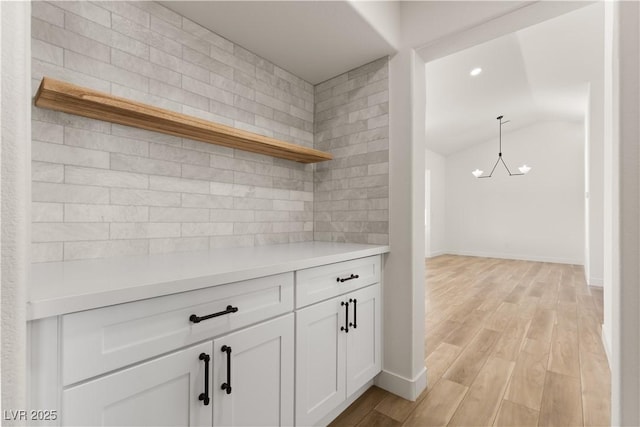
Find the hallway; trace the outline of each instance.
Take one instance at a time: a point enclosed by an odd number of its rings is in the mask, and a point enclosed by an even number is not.
[[[331,426],[361,425],[366,426],[497,425],[524,426],[533,425],[548,426],[609,425],[610,409],[610,375],[600,335],[603,311],[602,289],[587,287],[582,266],[445,255],[426,260],[426,331],[425,350],[429,386],[415,402],[406,401],[375,387],[369,390],[334,421]]]

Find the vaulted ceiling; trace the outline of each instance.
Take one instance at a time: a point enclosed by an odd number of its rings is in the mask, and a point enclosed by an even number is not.
[[[604,21],[602,4],[595,4],[483,44],[428,63],[426,67],[427,112],[427,147],[443,155],[447,155],[492,138],[497,140],[498,128],[497,116],[504,115],[506,120],[512,120],[503,129],[503,134],[524,127],[541,120],[583,120],[588,104],[590,90],[602,91],[604,42]],[[474,67],[481,67],[483,72],[473,78],[469,73]]]

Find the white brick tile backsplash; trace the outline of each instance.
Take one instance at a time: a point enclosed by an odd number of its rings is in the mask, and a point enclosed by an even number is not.
[[[199,165],[204,166],[208,166],[210,162],[209,157],[201,152],[186,149],[163,144],[151,143],[150,146],[150,152],[149,157],[155,159],[168,160],[176,162]]]
[[[90,168],[86,168],[73,166],[65,166],[65,182],[72,184],[80,184],[121,188],[134,188],[145,189],[149,188],[149,178],[147,175]]]
[[[32,125],[32,139],[37,141],[55,143],[62,144],[64,141],[64,127],[57,124],[33,120]]]
[[[234,230],[234,223],[214,222],[216,223],[182,223],[181,233],[183,237],[200,236],[232,235]]]
[[[254,153],[34,107],[32,114],[32,182],[33,262],[45,262],[271,244],[324,239],[338,241],[381,242],[388,240],[388,91],[386,58],[326,81],[316,87],[264,59],[155,2],[33,2],[32,7],[32,72],[34,92],[44,75],[141,102],[306,146],[334,152],[335,160],[314,165],[305,165]]]
[[[49,2],[43,1],[34,1],[31,3],[32,11],[32,17],[40,19],[49,23],[60,27],[64,27],[64,20],[65,14],[63,10],[55,6]]]
[[[202,208],[194,208],[152,207],[150,209],[150,221],[155,222],[209,222],[209,210]]]
[[[80,147],[104,151],[113,152],[138,156],[148,156],[149,150],[149,143],[145,141],[128,138],[124,138],[105,133],[93,132],[88,130],[75,128],[67,126],[64,130],[64,141],[65,145],[75,146]]]
[[[69,242],[64,242],[64,261],[86,259],[148,254],[149,252],[149,240],[145,239],[137,239],[135,240],[118,240]]]
[[[97,223],[78,223],[74,224],[60,223],[32,223],[32,242],[55,242],[76,241],[99,240],[105,240],[109,238],[109,224]]]
[[[233,209],[233,198],[228,196],[212,195],[190,194],[182,194],[182,206],[185,207],[199,208],[226,209]]]
[[[316,86],[315,133],[315,148],[332,151],[335,160],[317,165],[315,177],[313,232],[315,240],[360,243],[388,244],[388,94],[388,67],[387,58],[382,58]]]
[[[52,45],[90,56],[95,59],[108,63],[110,58],[110,51],[109,47],[89,38],[74,33],[70,31],[36,18],[32,19],[32,37],[38,40],[44,41]],[[57,7],[67,2],[56,2]]]
[[[34,263],[48,262],[63,261],[63,242],[51,242],[49,243],[32,243],[31,248],[31,261]]]
[[[72,14],[67,13],[65,17],[75,14],[90,20],[106,27],[110,27],[111,23],[111,14],[107,10],[87,1],[67,1],[63,2],[55,2],[56,6],[66,10]]]
[[[64,167],[62,164],[52,163],[48,163],[33,161],[32,164],[32,181],[36,182],[40,182],[61,183],[64,181]]]
[[[180,237],[180,224],[176,223],[161,223],[146,222],[142,223],[115,223],[110,225],[110,239],[134,239],[157,238]]]
[[[154,47],[176,56],[181,55],[182,49],[182,45],[175,41],[151,30],[146,26],[132,21],[123,17],[114,14],[112,17],[112,28],[118,32],[145,43],[152,47]],[[149,2],[139,2],[138,5]]]
[[[32,201],[37,202],[53,202],[76,203],[82,203],[105,204],[109,203],[109,189],[105,188],[90,186],[37,182],[32,182]]]
[[[181,166],[179,163],[161,160],[132,156],[130,156],[112,153],[110,157],[112,170],[127,171],[152,175],[165,175],[179,177],[181,174]]]
[[[84,166],[96,168],[109,168],[109,154],[104,152],[69,146],[58,144],[45,143],[37,141],[32,141],[32,159],[38,161]]]
[[[147,92],[149,85],[149,81],[148,77],[121,68],[89,57],[81,54],[66,50],[64,54],[65,68],[89,75],[95,76],[107,81],[134,88]]]
[[[65,28],[68,30],[80,35],[91,38],[101,43],[124,51],[143,58],[149,58],[149,46],[146,44],[122,34],[114,31],[109,27],[98,24],[74,14],[67,14],[65,17]]]
[[[179,252],[192,251],[207,250],[209,247],[209,237],[187,237],[183,238],[157,239],[151,239],[149,242],[149,253],[153,254],[158,253]]]
[[[145,27],[149,27],[150,18],[149,14],[136,6],[137,2],[121,1],[102,1],[97,3],[99,6],[112,12],[112,26],[114,13],[118,15],[132,21]]]
[[[208,181],[179,178],[156,176],[149,176],[150,184],[150,189],[174,192],[179,193],[192,193],[209,194],[209,183]]]
[[[63,204],[59,203],[45,203],[33,202],[31,206],[32,220],[34,222],[63,222]]]
[[[129,206],[107,205],[77,204],[70,204],[68,203],[64,205],[64,222],[108,222],[112,223],[123,222],[147,222],[149,219],[149,207],[145,206]]]
[[[62,66],[63,64],[63,49],[60,47],[52,45],[41,40],[36,39],[32,39],[31,47],[32,51],[32,56],[42,61],[50,63],[55,65]]]
[[[117,205],[159,206],[180,206],[180,193],[175,193],[162,191],[138,190],[111,188],[110,190],[110,200],[112,204]]]

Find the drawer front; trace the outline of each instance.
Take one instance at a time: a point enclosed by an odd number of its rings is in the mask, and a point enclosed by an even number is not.
[[[298,308],[340,295],[380,281],[380,255],[368,257],[301,270],[296,272],[296,307]]]
[[[172,350],[189,344],[216,336],[293,310],[293,273],[276,275],[188,292],[65,315],[62,321],[62,336],[63,384],[68,385]],[[195,323],[190,320],[191,316],[203,317],[216,313],[220,315]],[[226,312],[228,306],[235,307],[237,311]]]

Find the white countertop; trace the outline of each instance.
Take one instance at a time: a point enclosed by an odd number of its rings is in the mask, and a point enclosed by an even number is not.
[[[33,264],[31,268],[27,317],[31,320],[181,292],[229,283],[389,252],[389,246],[320,242],[299,243],[166,254],[144,255],[88,260]]]

